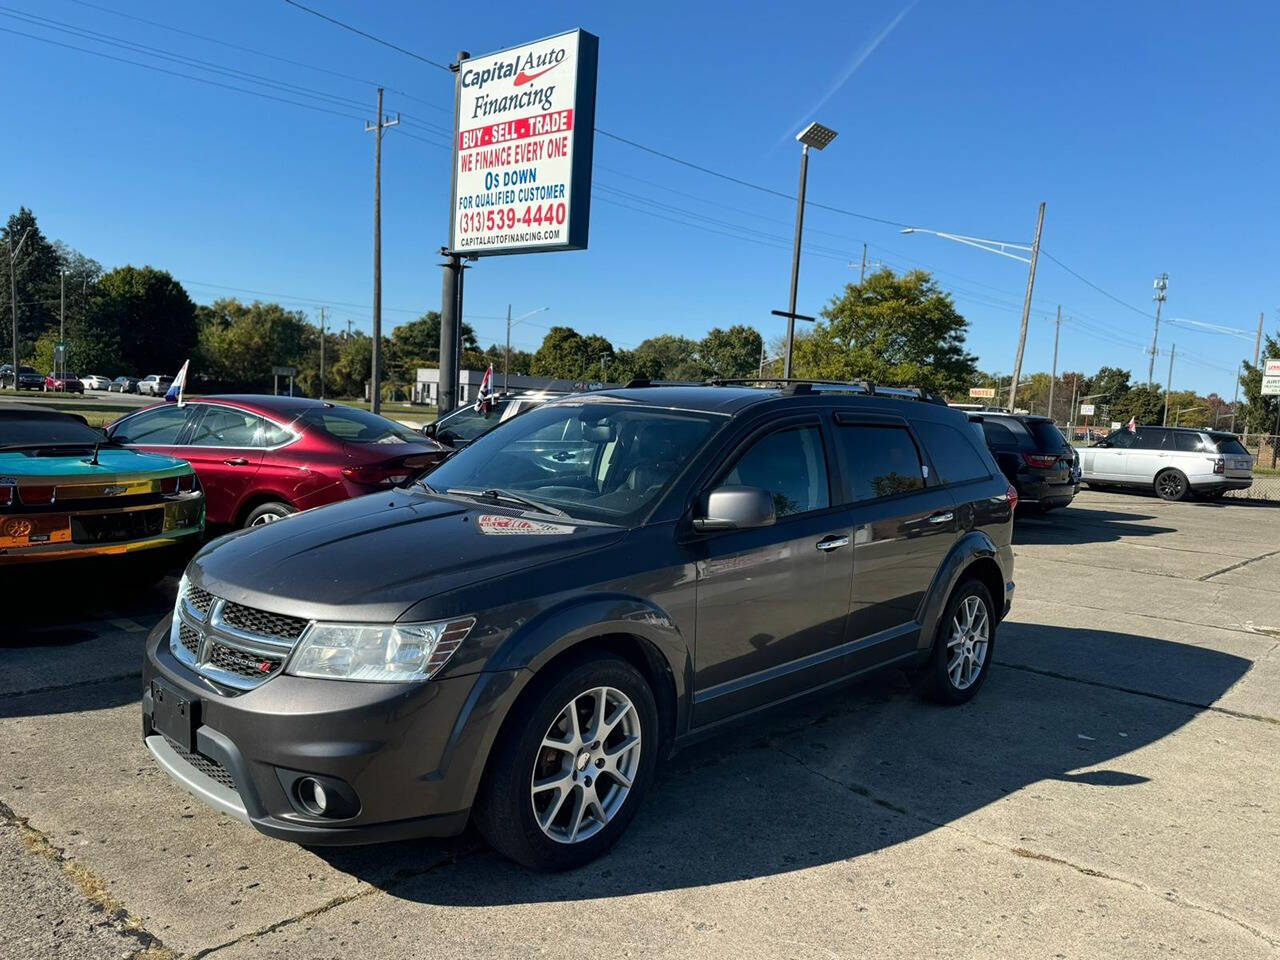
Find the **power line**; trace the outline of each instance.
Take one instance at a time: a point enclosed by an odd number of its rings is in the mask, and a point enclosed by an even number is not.
[[[1154,314],[1149,314],[1145,311],[1130,304],[1102,288],[1070,267],[1046,250],[1041,249],[1043,254],[1074,277],[1118,304],[1130,310],[1147,319],[1151,319]]]
[[[450,67],[439,62],[435,61],[368,33],[344,22],[308,7],[294,0],[285,0],[283,1],[294,7],[372,41],[440,69],[448,71]]]

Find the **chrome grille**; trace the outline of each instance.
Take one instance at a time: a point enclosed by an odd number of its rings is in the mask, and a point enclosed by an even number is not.
[[[201,588],[189,585],[185,595],[187,604],[203,616],[207,617],[214,598],[212,594]]]
[[[309,621],[230,602],[201,588],[189,585],[177,609],[169,646],[175,658],[199,674],[222,686],[242,691],[253,689],[281,672],[292,650],[309,625]]]
[[[198,771],[220,785],[233,790],[237,789],[234,777],[217,761],[198,753],[189,753],[174,741],[166,737],[166,741],[169,745],[181,758]]]
[[[188,652],[194,656],[198,655],[200,641],[200,637],[197,631],[185,623],[180,623],[179,628],[179,640],[182,645]]]
[[[255,680],[263,680],[275,674],[283,664],[283,657],[268,657],[249,653],[216,642],[211,645],[211,650],[207,661],[210,666],[222,671]]]
[[[291,641],[297,640],[307,625],[306,620],[272,613],[226,601],[221,612],[222,621],[233,628],[249,633]]]

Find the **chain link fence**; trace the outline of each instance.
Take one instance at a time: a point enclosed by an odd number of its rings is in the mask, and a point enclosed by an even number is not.
[[[1251,487],[1247,490],[1228,492],[1225,496],[1229,498],[1280,501],[1280,435],[1269,436],[1249,435],[1241,437],[1241,441],[1254,458],[1253,481]]]

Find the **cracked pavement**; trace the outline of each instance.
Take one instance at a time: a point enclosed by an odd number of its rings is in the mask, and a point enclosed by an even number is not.
[[[138,678],[143,633],[171,603],[173,581],[126,598],[96,595],[75,608],[24,603],[0,655],[0,956],[260,958],[593,956],[774,958],[891,957],[1280,957],[1280,537],[1280,508],[1248,502],[1170,504],[1139,496],[1084,492],[1067,511],[1020,521],[1015,536],[1017,593],[1011,618],[999,629],[995,670],[974,703],[951,711],[916,700],[901,672],[891,672],[752,721],[673,758],[623,841],[610,855],[580,871],[554,876],[530,874],[492,854],[473,836],[369,848],[309,850],[269,839],[203,806],[167,781],[139,743]]]

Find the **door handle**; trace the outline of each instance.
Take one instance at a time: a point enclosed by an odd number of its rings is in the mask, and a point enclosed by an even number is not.
[[[850,541],[848,536],[829,536],[819,541],[816,545],[817,549],[821,551],[826,552],[848,545]]]
[[[245,458],[239,457],[224,459],[224,464],[232,466],[243,466],[248,465],[249,461]]]
[[[951,522],[954,518],[954,512],[946,512],[935,514],[929,517],[929,523],[934,524],[941,524]]]

